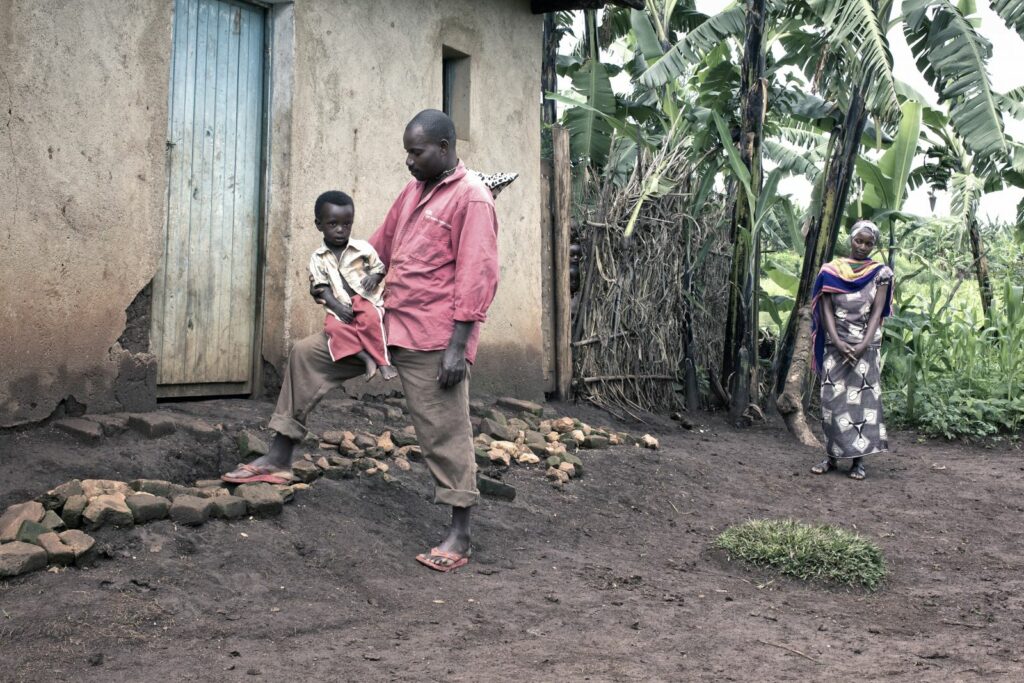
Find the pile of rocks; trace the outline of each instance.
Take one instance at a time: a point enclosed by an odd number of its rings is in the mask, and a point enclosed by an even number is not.
[[[578,452],[582,449],[600,449],[627,444],[653,449],[660,447],[656,438],[646,434],[638,439],[625,432],[615,432],[606,428],[596,428],[570,417],[545,417],[542,405],[511,398],[498,399],[498,406],[518,412],[515,417],[509,417],[499,408],[476,403],[473,407],[476,436],[474,440],[478,465],[485,467],[509,468],[514,463],[521,465],[544,465],[546,475],[556,488],[561,488],[572,479],[583,475],[584,467]]]
[[[105,527],[127,527],[167,518],[183,526],[198,526],[212,518],[237,519],[245,516],[262,517],[280,514],[283,504],[291,500],[295,491],[308,487],[301,483],[289,485],[245,484],[231,488],[219,480],[201,480],[191,487],[160,480],[141,479],[128,482],[94,479],[76,480],[66,482],[34,500],[9,506],[0,518],[0,577],[16,576],[51,565],[64,566],[87,566],[95,560],[95,540],[85,532]]]

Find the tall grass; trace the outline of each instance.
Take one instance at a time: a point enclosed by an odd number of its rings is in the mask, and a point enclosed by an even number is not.
[[[917,428],[929,435],[950,438],[981,438],[1003,433],[1018,433],[1024,426],[1024,287],[1004,282],[989,321],[975,309],[950,306],[941,288],[933,284],[929,289],[923,307],[915,307],[912,302],[885,324],[883,385],[886,396],[886,410],[894,423]]]

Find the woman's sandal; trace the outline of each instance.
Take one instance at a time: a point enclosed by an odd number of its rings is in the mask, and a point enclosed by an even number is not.
[[[850,469],[848,476],[855,480],[864,480],[866,477],[866,470],[862,464],[858,464]]]
[[[824,474],[837,468],[835,459],[831,457],[827,457],[811,468],[811,472],[815,474]]]

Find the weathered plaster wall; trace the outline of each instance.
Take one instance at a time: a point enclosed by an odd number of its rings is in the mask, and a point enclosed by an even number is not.
[[[71,395],[90,410],[118,409],[117,374],[145,373],[138,360],[115,344],[125,327],[126,309],[154,274],[161,251],[166,190],[164,155],[172,3],[113,0],[1,0],[0,9],[0,427],[47,417],[59,402]]]
[[[471,56],[471,137],[458,143],[459,155],[470,167],[485,171],[517,171],[521,177],[497,199],[500,225],[501,285],[482,333],[473,391],[499,391],[537,397],[542,391],[541,362],[539,120],[541,17],[531,15],[527,0],[393,0],[385,4],[372,0],[340,4],[331,0],[299,0],[294,7],[295,37],[289,185],[292,193],[286,253],[269,253],[267,273],[281,273],[287,310],[287,334],[290,343],[320,328],[323,314],[308,298],[305,270],[309,254],[320,241],[312,222],[313,199],[324,189],[339,188],[353,194],[357,207],[355,236],[365,238],[378,226],[394,198],[410,178],[405,166],[401,135],[410,117],[423,108],[441,108],[443,43]],[[265,327],[264,340],[274,333]]]

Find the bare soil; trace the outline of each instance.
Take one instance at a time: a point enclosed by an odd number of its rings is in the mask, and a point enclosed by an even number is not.
[[[691,431],[665,421],[653,426],[617,425],[660,437],[661,451],[624,448],[582,452],[587,476],[556,492],[538,469],[514,467],[504,478],[519,488],[514,503],[485,500],[474,515],[475,555],[470,565],[450,575],[430,572],[412,558],[442,537],[447,511],[430,503],[430,478],[421,464],[389,485],[378,477],[316,482],[277,518],[178,528],[168,520],[128,530],[99,530],[104,556],[94,568],[41,572],[0,583],[0,681],[446,680],[630,681],[635,680],[1022,680],[1024,631],[1024,458],[1014,445],[988,448],[921,440],[909,433],[893,433],[894,452],[869,459],[867,481],[807,472],[818,456],[800,450],[779,425],[737,430],[709,414]],[[230,440],[201,444],[182,434],[147,441],[127,432],[90,448],[49,427],[0,433],[0,506],[20,502],[72,477],[167,478],[183,483],[216,474],[237,461]],[[878,542],[888,559],[892,578],[876,593],[796,582],[735,565],[710,547],[717,533],[732,523],[767,517],[840,524]],[[259,424],[272,410],[264,401],[220,400],[163,406],[223,424],[227,432]],[[366,424],[329,399],[310,419],[314,430]],[[557,406],[558,410],[596,424],[617,424],[607,416],[579,406]]]

